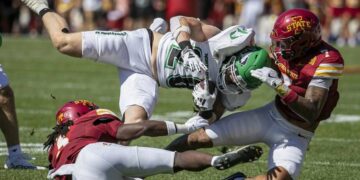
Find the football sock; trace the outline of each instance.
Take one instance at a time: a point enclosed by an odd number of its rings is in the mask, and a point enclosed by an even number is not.
[[[220,156],[213,156],[211,162],[211,166],[214,166],[214,161]]]
[[[20,145],[18,144],[19,145],[15,145],[8,147],[8,151],[9,157],[11,157],[16,156],[21,154],[22,152]]]

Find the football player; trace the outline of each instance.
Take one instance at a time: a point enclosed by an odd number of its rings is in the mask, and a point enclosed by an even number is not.
[[[92,179],[96,180],[107,179],[121,179],[124,177],[143,177],[161,173],[174,173],[182,170],[199,171],[212,166],[220,170],[226,169],[238,163],[250,162],[259,158],[262,153],[262,149],[257,146],[247,146],[239,150],[218,156],[213,156],[205,153],[194,151],[190,151],[179,153],[160,149],[134,146],[123,146],[115,143],[119,141],[130,140],[143,136],[160,136],[169,135],[177,133],[188,133],[196,129],[186,125],[178,124],[168,121],[158,121],[152,120],[129,124],[123,124],[112,111],[105,109],[101,109],[95,104],[86,100],[77,100],[66,103],[60,108],[56,114],[56,125],[53,132],[48,136],[48,140],[44,144],[45,148],[49,149],[49,154],[48,158],[50,162],[49,178],[53,178],[66,179],[67,176],[71,176],[75,179]]]
[[[37,169],[37,167],[28,162],[26,158],[23,154],[21,149],[19,137],[18,125],[15,106],[14,92],[9,84],[9,80],[0,63],[0,127],[4,135],[8,149],[8,157],[4,165],[4,169]]]
[[[274,65],[272,68],[266,67],[251,71],[252,76],[262,81],[276,92],[275,100],[264,106],[250,111],[234,113],[216,122],[203,130],[199,130],[169,145],[168,149],[180,151],[184,150],[223,145],[240,145],[264,142],[269,146],[268,169],[266,174],[256,176],[254,179],[297,179],[299,175],[309,144],[320,122],[329,118],[339,99],[338,84],[338,79],[342,74],[344,66],[344,61],[339,51],[322,40],[319,19],[310,11],[303,9],[292,9],[282,13],[276,20],[270,37],[272,41],[271,50],[273,54],[273,61]],[[238,174],[232,177],[241,179]]]
[[[233,54],[246,47],[254,45],[254,31],[240,26],[234,26],[222,31],[215,27],[205,24],[194,18],[177,16],[170,20],[170,32],[163,34],[145,28],[132,31],[122,31],[118,32],[108,31],[93,31],[69,33],[68,26],[63,18],[48,8],[47,0],[22,0],[27,6],[40,15],[54,45],[60,52],[71,56],[87,58],[97,61],[114,65],[119,69],[120,87],[120,97],[119,104],[125,123],[133,123],[148,119],[151,116],[158,98],[158,87],[173,88],[187,88],[191,89],[202,80],[207,79],[215,82],[220,76],[224,83],[217,83],[221,91],[218,95],[209,96],[209,93],[198,88],[194,99],[200,110],[205,111],[214,111],[217,116],[210,114],[215,119],[219,118],[225,110],[232,110],[245,104],[250,96],[249,87],[256,88],[256,83],[248,86],[235,74],[225,73],[226,78],[220,75],[220,68],[229,61],[229,67],[242,61],[246,62],[247,56],[239,52],[235,58],[230,58]],[[255,53],[252,57],[262,62],[267,61],[267,54],[265,50],[257,48],[246,50],[247,54]],[[213,110],[213,104],[218,96],[220,106]],[[258,63],[263,67],[265,63]]]

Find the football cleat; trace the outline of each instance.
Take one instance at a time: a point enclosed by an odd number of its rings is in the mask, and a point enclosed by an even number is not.
[[[4,168],[7,169],[25,169],[42,170],[46,170],[47,168],[40,166],[35,166],[29,162],[28,161],[24,154],[20,154],[20,155],[9,157],[7,159],[4,165]]]
[[[222,170],[227,169],[231,167],[240,163],[245,163],[254,161],[259,159],[263,153],[262,147],[249,145],[238,149],[224,154],[220,156],[216,157],[212,166],[219,170]]]
[[[247,177],[246,176],[244,173],[240,172],[237,172],[229,176],[222,180],[243,180]]]
[[[152,23],[149,27],[149,29],[150,29],[155,32],[162,33],[160,34],[165,34],[167,31],[167,23],[164,19],[160,18],[155,18]]]

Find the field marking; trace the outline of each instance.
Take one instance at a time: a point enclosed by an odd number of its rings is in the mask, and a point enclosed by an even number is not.
[[[354,163],[338,162],[321,161],[306,161],[305,159],[304,165],[317,166],[337,166],[346,167],[357,168],[359,167],[360,169],[360,163]],[[267,164],[267,161],[263,160],[257,160],[259,161],[255,161],[255,162]]]
[[[190,111],[174,111],[176,112],[171,112],[160,115],[154,114],[151,119],[158,120],[164,120],[171,119],[177,122],[186,122],[186,120],[195,115],[194,112]],[[334,114],[327,120],[321,122],[328,123],[334,123],[353,122],[359,122],[360,120],[360,115],[337,114],[336,114]],[[16,108],[18,113],[31,114],[42,114],[47,115],[52,114],[54,113],[50,110],[29,109]],[[226,112],[225,115],[233,114],[231,112]]]
[[[359,143],[360,141],[360,139],[353,139],[337,138],[313,138],[312,141],[326,141],[340,143]]]
[[[305,165],[328,166],[333,166],[352,167],[360,167],[360,163],[355,163],[339,162],[319,161],[305,161],[304,163]],[[43,144],[39,143],[23,143],[21,144],[23,152],[26,153],[30,154],[31,153],[36,153],[47,154],[47,151],[43,149]],[[5,156],[8,154],[7,151],[6,143],[4,142],[0,142],[0,156]],[[257,162],[263,163],[267,163],[267,161],[261,160]],[[327,138],[323,138],[321,139],[325,139]],[[334,138],[329,138],[332,139]]]
[[[37,154],[39,153],[43,154],[47,153],[47,151],[43,149],[43,144],[39,143],[21,143],[21,148],[23,152],[29,154],[33,153]],[[7,146],[5,142],[0,142],[0,156],[6,156],[8,155],[8,151]]]
[[[162,120],[169,119],[173,119],[176,121],[184,122],[189,118],[194,115],[194,113],[190,111],[179,111],[175,112],[167,113],[163,115],[153,115],[151,119],[158,119]],[[360,115],[356,115],[338,114],[334,114],[327,120],[321,122],[328,123],[335,123],[354,122],[359,122],[360,120]],[[227,113],[224,115],[228,115],[232,113]]]

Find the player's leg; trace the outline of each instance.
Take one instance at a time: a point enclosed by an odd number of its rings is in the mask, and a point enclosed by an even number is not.
[[[23,155],[21,150],[19,138],[18,124],[17,119],[15,106],[15,102],[14,93],[11,87],[9,85],[9,81],[0,64],[0,128],[4,135],[7,145],[8,149],[9,157],[6,162],[5,168],[26,168],[31,169],[36,168],[26,160]]]
[[[212,166],[219,170],[223,170],[231,167],[237,164],[242,163],[251,162],[259,159],[263,152],[261,147],[257,146],[245,146],[245,147],[223,154],[219,156],[214,156],[204,153],[196,151],[190,151],[180,152],[176,153],[175,159],[175,163],[174,168],[175,172],[181,170],[200,171],[208,167]]]
[[[61,52],[68,55],[76,57],[81,57],[82,53],[81,49],[82,43],[82,37],[81,33],[69,33],[69,27],[65,19],[55,12],[50,10],[48,6],[47,0],[21,0],[24,4],[36,13],[42,15],[42,20],[45,27],[46,28],[54,47],[56,48]]]
[[[268,135],[269,141],[267,142],[270,146],[268,161],[268,167],[267,178],[278,179],[297,179],[300,173],[301,168],[304,160],[307,149],[312,137],[313,137],[313,133],[300,128],[288,122],[284,119],[281,116],[277,111],[273,111],[273,120],[274,122],[272,128],[270,129],[272,133]]]
[[[14,94],[12,88],[8,85],[9,86],[1,87],[0,90],[0,105],[1,109],[0,114],[0,125],[1,129],[4,134],[8,147],[14,146],[15,145],[19,145],[19,136],[17,118],[16,114],[14,98]]]
[[[235,113],[225,117],[219,120],[212,124],[204,130],[202,129],[188,135],[188,136],[181,139],[177,139],[170,144],[166,149],[171,150],[181,151],[189,149],[203,148],[215,146],[228,145],[242,145],[251,144],[255,143],[262,142],[265,135],[268,131],[270,125],[267,121],[269,115],[267,114],[269,105],[260,108],[249,111]]]
[[[265,141],[270,147],[268,159],[268,170],[266,174],[259,175],[254,177],[254,179],[281,179],[286,180],[295,179],[299,176],[302,165],[304,160],[308,145],[313,135],[313,133],[300,128],[286,121],[279,113],[273,103],[268,106],[269,116],[266,122],[270,122],[267,130],[268,132],[265,137]]]
[[[132,71],[125,70],[121,70],[120,74],[121,84],[119,104],[122,115],[126,123],[134,123],[145,120],[149,119],[151,116],[157,101],[158,95],[158,86],[155,80],[147,75],[136,73]]]
[[[118,144],[98,142],[98,143],[89,144],[80,151],[75,164],[74,171],[72,171],[73,177],[77,178],[78,177],[92,179],[122,179],[123,176],[132,177],[143,177],[155,174],[164,173],[173,173],[173,169],[175,157],[175,152],[172,152],[160,149],[131,146],[123,146]]]

